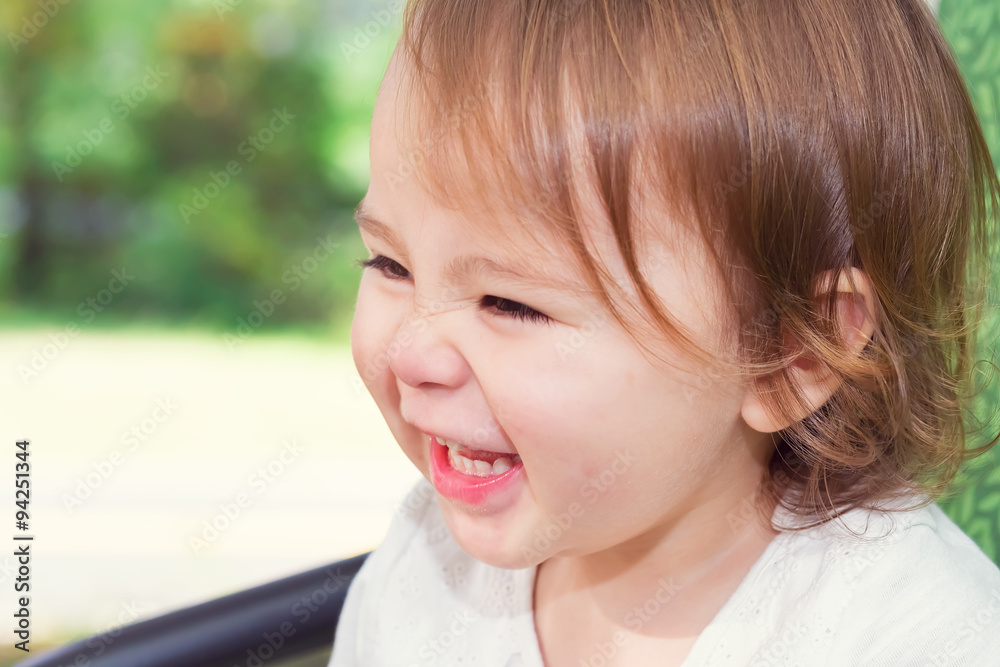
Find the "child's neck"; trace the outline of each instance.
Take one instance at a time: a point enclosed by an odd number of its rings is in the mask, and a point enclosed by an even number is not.
[[[536,574],[535,599],[536,627],[547,664],[578,664],[574,657],[582,646],[592,646],[596,640],[610,641],[614,632],[622,631],[630,638],[621,650],[633,652],[635,663],[640,665],[646,649],[660,657],[655,664],[663,664],[664,651],[678,649],[679,665],[697,637],[728,600],[777,533],[769,527],[770,513],[765,511],[735,530],[722,507],[735,507],[729,492],[700,504],[698,498],[675,520],[664,524],[627,543],[587,556],[555,557],[540,565]]]

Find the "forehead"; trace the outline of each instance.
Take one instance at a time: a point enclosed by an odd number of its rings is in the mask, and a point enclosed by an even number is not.
[[[493,272],[505,267],[522,276],[573,289],[607,293],[620,302],[637,298],[601,193],[583,121],[570,101],[566,103],[567,140],[563,145],[567,158],[558,164],[562,170],[543,184],[547,174],[533,175],[511,165],[510,153],[522,154],[523,144],[505,153],[502,142],[508,139],[501,109],[509,100],[498,99],[499,91],[487,85],[441,112],[438,102],[414,76],[414,69],[397,49],[381,83],[371,126],[371,187],[358,212],[359,226],[384,233],[420,223],[426,207],[479,240],[479,256],[460,258],[447,267],[448,274]],[[639,260],[662,266],[668,256],[674,261],[683,245],[661,213],[650,209],[651,200],[640,201],[634,191],[632,228],[625,233]],[[551,156],[561,148],[546,143],[544,134],[528,134],[528,140],[539,138],[540,149],[549,151],[538,162],[556,163]],[[556,181],[566,192],[554,194],[545,187]],[[645,181],[638,167],[633,174],[638,182]],[[643,218],[656,224],[649,229]]]
[[[442,101],[435,99],[398,49],[390,61],[378,92],[371,125],[370,142],[371,182],[379,194],[376,201],[370,201],[371,207],[381,207],[381,200],[389,198],[407,198],[417,192],[428,204],[441,209],[463,212],[468,221],[482,228],[478,231],[499,236],[509,235],[518,227],[525,227],[521,231],[543,236],[547,230],[543,225],[534,224],[537,212],[537,198],[534,206],[509,192],[510,175],[490,166],[496,159],[496,151],[491,152],[481,137],[498,126],[499,120],[490,121],[491,128],[474,129],[468,126],[483,124],[482,110],[501,103],[489,86],[477,87],[457,108],[441,109]]]
[[[354,213],[356,221],[365,232],[402,247],[399,230],[419,224],[428,216],[476,241],[477,253],[456,258],[448,268],[447,274],[488,273],[543,280],[561,287],[592,291],[583,266],[562,229],[547,218],[543,192],[529,198],[509,191],[510,174],[495,173],[483,163],[494,159],[479,146],[465,146],[452,130],[475,114],[469,101],[436,122],[421,123],[436,112],[433,102],[421,96],[419,87],[412,82],[413,70],[405,65],[396,51],[381,84],[372,119],[370,141],[371,183],[369,191]],[[487,87],[477,93],[486,96],[496,94]],[[469,165],[469,155],[479,164]]]

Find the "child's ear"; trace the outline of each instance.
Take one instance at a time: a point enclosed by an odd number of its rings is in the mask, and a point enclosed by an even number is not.
[[[764,409],[764,405],[757,391],[748,390],[742,405],[742,416],[750,427],[762,433],[769,433],[779,431],[804,418],[822,406],[841,384],[841,380],[834,375],[827,366],[808,353],[804,352],[788,367],[790,378],[798,387],[808,407],[808,411],[791,419],[778,420]],[[857,268],[851,268],[846,272],[841,274],[837,284],[837,317],[849,354],[858,355],[873,336],[875,324],[866,313],[875,313],[871,282],[863,271]],[[822,274],[819,294],[826,292],[833,277],[832,271]],[[848,277],[848,272],[856,288],[852,290]]]

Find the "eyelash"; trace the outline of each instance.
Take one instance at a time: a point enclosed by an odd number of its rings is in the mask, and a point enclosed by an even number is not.
[[[528,306],[506,298],[486,295],[480,303],[480,308],[484,310],[492,310],[504,317],[514,318],[524,321],[549,323],[551,319],[546,315]],[[388,280],[405,280],[408,276],[409,272],[394,260],[382,255],[378,255],[372,258],[356,260],[357,265],[364,269],[372,268],[380,271]],[[399,275],[399,270],[408,275]]]

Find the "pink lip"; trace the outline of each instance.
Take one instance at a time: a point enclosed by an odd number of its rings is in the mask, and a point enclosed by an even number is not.
[[[480,506],[497,497],[504,491],[518,484],[524,475],[523,462],[519,461],[508,470],[501,474],[489,477],[479,477],[459,472],[452,467],[448,458],[448,448],[437,441],[435,437],[429,436],[432,478],[433,484],[441,495],[463,504]]]

